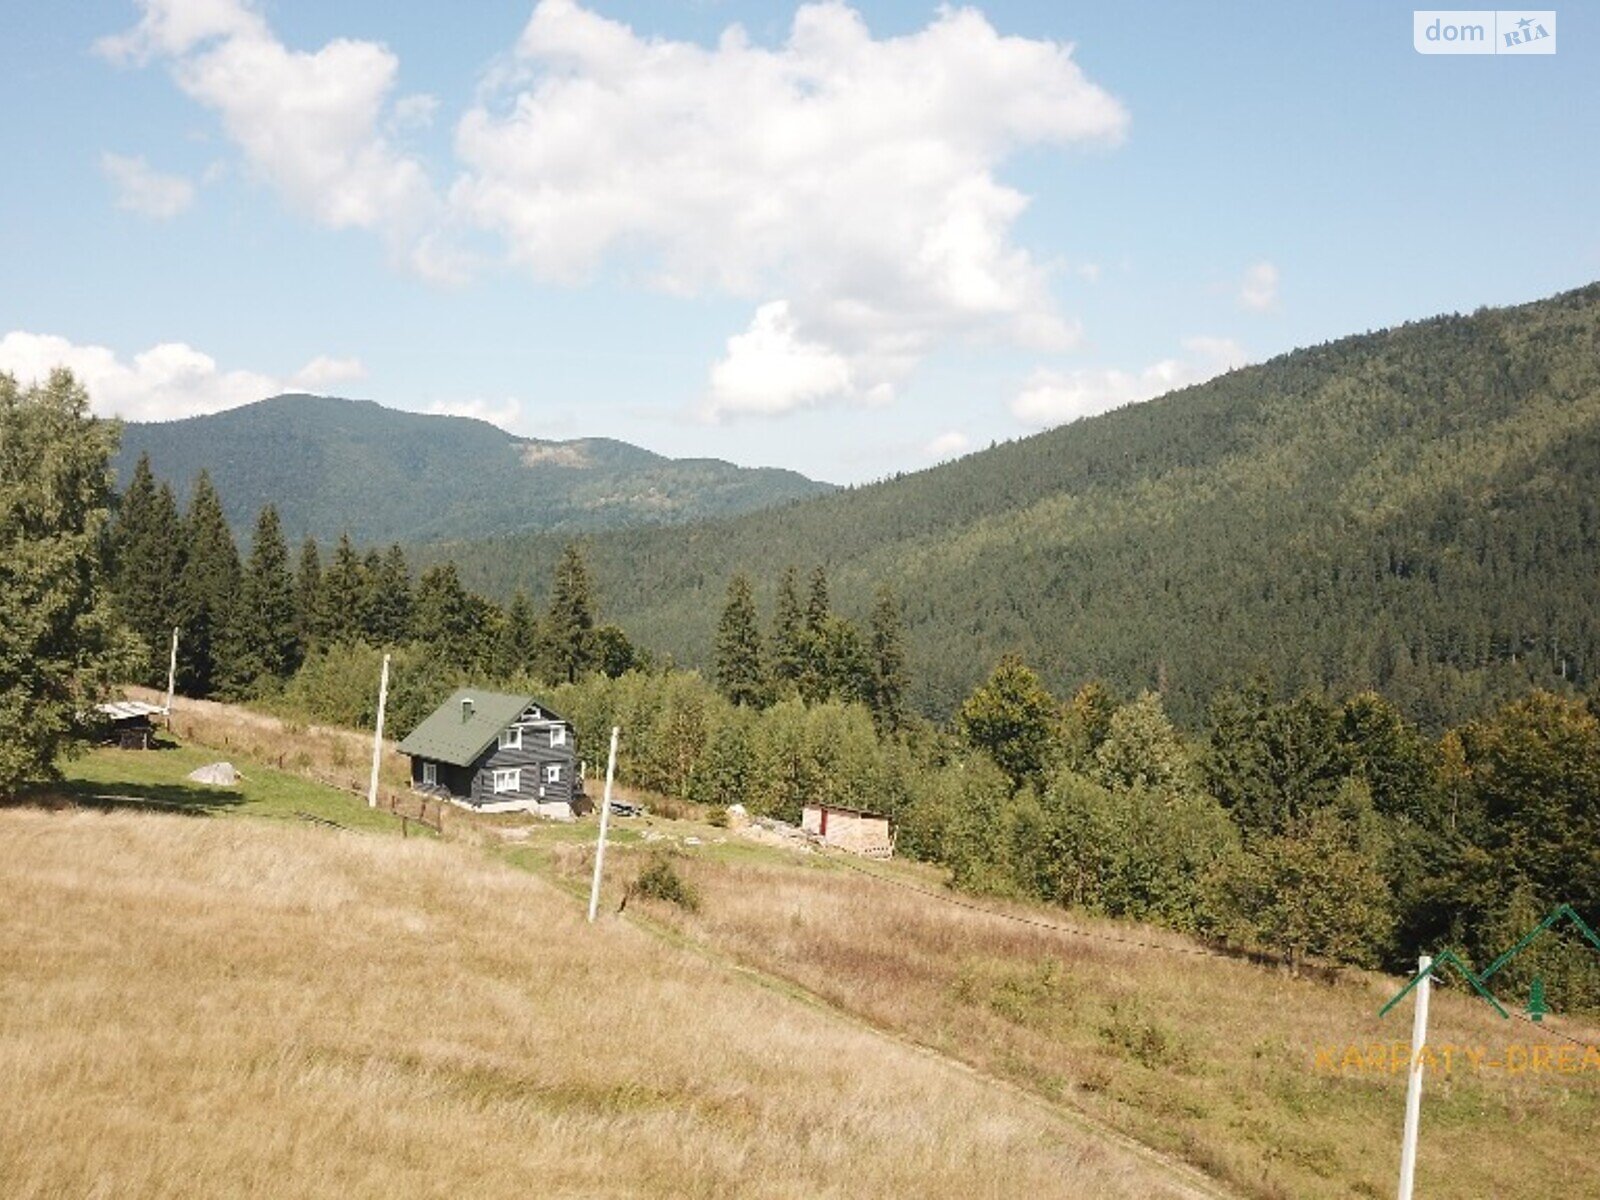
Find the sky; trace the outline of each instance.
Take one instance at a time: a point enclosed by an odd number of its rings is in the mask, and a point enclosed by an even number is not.
[[[767,4],[729,0],[485,0],[449,5],[263,0],[90,0],[64,5],[2,0],[7,36],[0,40],[0,367],[25,383],[65,364],[86,384],[96,411],[133,420],[174,420],[296,390],[369,399],[409,410],[478,416],[526,437],[615,437],[667,454],[791,468],[836,483],[867,482],[1140,400],[1291,349],[1442,312],[1527,301],[1600,278],[1600,5],[1557,9],[1554,55],[1422,55],[1413,48],[1413,9],[1386,3]]]

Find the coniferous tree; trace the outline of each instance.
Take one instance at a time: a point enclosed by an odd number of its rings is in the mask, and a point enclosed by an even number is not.
[[[132,665],[131,645],[119,643],[103,562],[111,496],[109,461],[116,440],[115,426],[91,416],[87,394],[66,370],[56,370],[45,383],[21,392],[10,375],[0,373],[0,731],[0,796],[9,796],[24,782],[50,777],[57,759],[82,733],[81,718],[119,672]]]
[[[892,589],[885,583],[879,587],[870,620],[871,683],[869,701],[875,724],[880,733],[894,733],[905,723],[905,697],[909,684],[904,641],[904,626],[899,603]]]
[[[538,656],[540,633],[537,613],[525,591],[518,589],[506,611],[497,654],[496,673],[502,678],[525,675],[535,670]]]
[[[546,619],[544,656],[550,677],[573,682],[593,667],[595,660],[594,635],[595,607],[592,581],[582,551],[576,543],[569,543],[556,569],[550,606]]]
[[[363,614],[363,629],[368,639],[377,645],[395,645],[407,640],[411,635],[413,599],[409,568],[400,544],[392,544],[379,560],[372,561],[376,556],[369,556]]]
[[[836,673],[830,655],[830,623],[832,616],[825,568],[819,564],[812,573],[803,627],[803,664],[799,684],[800,696],[809,703],[816,703],[828,699]]]
[[[428,654],[448,667],[466,671],[476,655],[475,643],[474,612],[470,597],[461,585],[454,564],[446,563],[426,569],[419,581],[415,597],[414,630],[416,639],[423,643]]]
[[[326,633],[321,614],[321,561],[319,547],[314,537],[308,535],[303,541],[295,583],[296,607],[296,630],[301,646],[308,650],[314,644],[324,639]]]
[[[360,637],[362,604],[365,592],[363,566],[347,532],[341,535],[331,562],[322,574],[319,602],[319,610],[325,636],[332,642],[353,641]]]
[[[180,620],[179,684],[186,693],[202,698],[211,695],[227,678],[227,658],[241,575],[239,556],[218,495],[207,473],[203,469],[197,478],[184,522],[185,558],[180,578],[178,607]]]
[[[597,669],[610,678],[618,678],[630,671],[648,669],[648,660],[632,643],[620,626],[612,623],[597,627],[594,637]]]
[[[179,577],[182,568],[183,536],[175,499],[169,484],[155,482],[147,455],[142,455],[122,499],[113,530],[114,562],[113,584],[117,611],[125,626],[140,638],[143,652],[135,672],[139,681],[152,687],[166,683],[171,631],[176,620]]]
[[[750,582],[743,574],[737,574],[730,580],[725,606],[717,629],[715,677],[721,692],[732,704],[758,708],[767,703],[768,693],[756,607]]]
[[[771,663],[773,679],[780,696],[796,695],[805,667],[805,620],[799,597],[798,574],[795,567],[791,565],[785,568],[778,586],[771,643]]]
[[[242,577],[237,608],[229,643],[228,682],[231,690],[238,693],[284,681],[300,663],[301,651],[296,634],[295,586],[289,567],[288,552],[275,506],[269,504],[261,510],[254,531],[251,554]]]

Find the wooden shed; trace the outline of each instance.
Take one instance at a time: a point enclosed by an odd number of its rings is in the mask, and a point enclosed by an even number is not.
[[[807,803],[803,808],[801,825],[802,831],[819,839],[825,844],[868,857],[887,858],[893,854],[893,837],[888,818],[884,815],[856,809],[817,803]]]
[[[565,820],[589,809],[576,750],[576,732],[568,721],[532,697],[470,689],[458,690],[399,744],[400,752],[411,757],[412,789],[447,799],[461,807],[480,812],[524,811]]]
[[[119,700],[96,705],[94,712],[97,719],[109,731],[106,741],[123,749],[149,750],[153,745],[155,732],[153,718],[164,714],[168,711],[163,707],[136,700]]]

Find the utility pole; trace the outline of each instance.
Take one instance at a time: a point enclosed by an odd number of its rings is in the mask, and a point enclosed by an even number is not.
[[[1412,1200],[1423,1078],[1423,1050],[1426,1042],[1432,957],[1424,955],[1419,958],[1418,967],[1420,978],[1415,990],[1415,1002],[1410,1061],[1408,1065],[1408,1082],[1398,1195],[1398,1200]]]
[[[174,627],[172,632],[171,647],[169,661],[169,677],[165,700],[164,710],[167,728],[170,732],[172,724],[172,707],[174,699],[179,631],[179,627]]]
[[[375,808],[377,804],[378,783],[389,676],[390,655],[386,653],[383,659],[380,680],[379,694],[368,795],[368,808]]]
[[[619,727],[612,727],[600,822],[597,848],[588,913],[588,921],[593,924],[597,911],[601,882],[612,787],[618,745]]]

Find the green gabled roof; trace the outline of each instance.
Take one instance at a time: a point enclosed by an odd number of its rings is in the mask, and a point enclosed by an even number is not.
[[[536,702],[532,695],[511,695],[464,687],[457,691],[403,740],[398,747],[401,753],[458,766],[470,766],[525,709]],[[471,701],[470,715],[463,716],[463,701]]]

